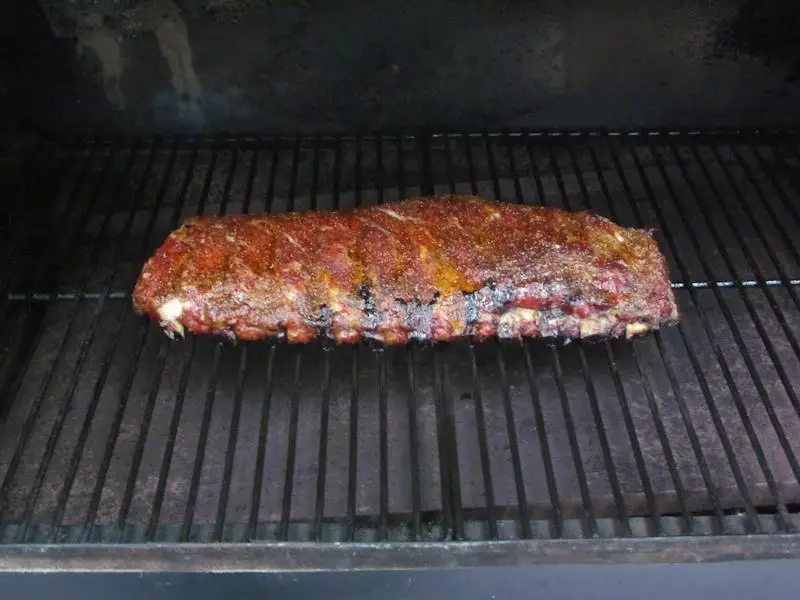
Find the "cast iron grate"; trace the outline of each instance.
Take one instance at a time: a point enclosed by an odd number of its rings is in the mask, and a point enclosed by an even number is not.
[[[625,537],[795,532],[800,498],[800,346],[800,255],[800,157],[794,133],[535,133],[368,137],[64,140],[41,143],[6,188],[16,190],[0,240],[4,266],[0,298],[0,539],[4,542],[375,541]],[[143,260],[173,227],[190,214],[343,207],[426,193],[473,192],[498,200],[590,208],[623,224],[653,227],[668,258],[683,317],[682,325],[638,340],[550,347],[542,342],[422,345],[383,350],[369,345],[325,350],[316,345],[230,344],[196,338],[176,344],[129,310],[129,293]]]

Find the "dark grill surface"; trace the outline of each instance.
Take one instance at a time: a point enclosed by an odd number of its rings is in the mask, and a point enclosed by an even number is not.
[[[571,134],[559,133],[362,138],[257,138],[55,141],[40,144],[18,169],[6,164],[4,188],[12,201],[2,217],[0,295],[0,536],[3,542],[90,542],[304,540],[339,541],[626,537],[793,532],[800,521],[800,401],[800,297],[800,164],[796,137],[791,133]],[[653,227],[669,261],[683,324],[637,340],[552,347],[543,342],[422,345],[385,349],[369,345],[335,348],[262,343],[233,345],[202,337],[173,343],[152,323],[131,313],[129,294],[142,263],[170,230],[191,214],[343,207],[447,190],[478,193],[490,199],[592,209],[622,224]]]

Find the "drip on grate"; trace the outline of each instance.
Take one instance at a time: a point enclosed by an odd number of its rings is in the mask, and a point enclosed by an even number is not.
[[[423,137],[103,140],[46,142],[34,151],[17,181],[18,197],[0,240],[5,271],[0,282],[0,411],[0,538],[3,542],[192,541],[303,540],[332,541],[626,537],[791,532],[797,526],[800,497],[800,405],[796,390],[800,375],[800,255],[795,241],[800,230],[800,165],[796,137],[790,134],[580,135],[525,133]],[[232,345],[200,337],[172,343],[153,324],[130,313],[129,294],[142,263],[170,230],[191,214],[344,208],[427,193],[474,192],[491,199],[596,210],[622,224],[652,227],[667,257],[683,318],[681,326],[635,340],[551,347],[540,341],[412,345],[402,348],[293,346],[265,343]]]

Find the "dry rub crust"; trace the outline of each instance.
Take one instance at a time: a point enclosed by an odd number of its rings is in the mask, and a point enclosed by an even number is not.
[[[323,335],[340,342],[354,342],[366,337],[389,343],[406,343],[409,339],[448,340],[469,335],[478,338],[631,336],[677,322],[679,318],[665,260],[649,231],[622,227],[591,213],[486,201],[475,196],[438,196],[340,212],[314,212],[191,218],[172,233],[144,266],[133,293],[133,310],[158,320],[168,334],[205,333],[250,340],[285,336],[290,342],[306,342]]]

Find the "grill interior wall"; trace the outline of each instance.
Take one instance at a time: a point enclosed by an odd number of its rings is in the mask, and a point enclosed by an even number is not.
[[[432,137],[179,139],[46,143],[39,146],[20,177],[19,198],[0,241],[4,265],[0,311],[0,387],[3,421],[0,431],[0,531],[3,541],[376,540],[623,536],[794,531],[800,488],[800,405],[794,388],[800,379],[799,213],[800,163],[794,136],[666,135],[606,136],[517,134]],[[625,225],[652,227],[667,256],[683,319],[681,326],[636,340],[553,347],[538,341],[383,348],[228,344],[198,337],[178,344],[130,311],[129,293],[142,263],[173,227],[190,214],[343,208],[432,192],[478,193],[488,198],[593,210]]]

